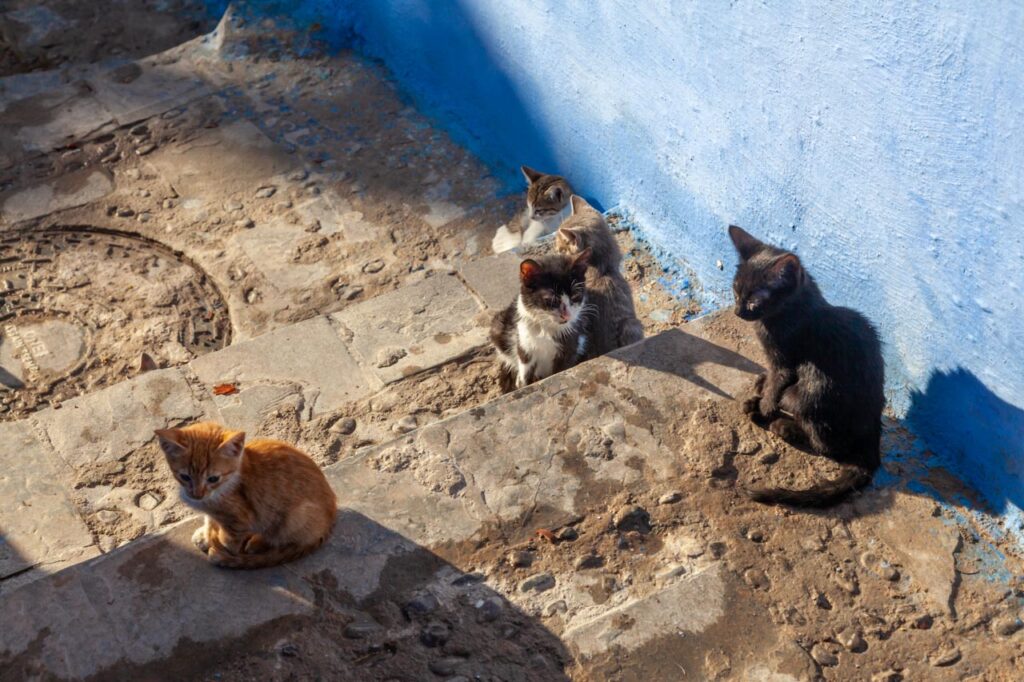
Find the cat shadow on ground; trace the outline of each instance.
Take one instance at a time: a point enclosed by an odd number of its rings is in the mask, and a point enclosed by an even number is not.
[[[1012,517],[1017,531],[1024,530],[1024,428],[1024,410],[1003,400],[971,372],[961,367],[947,371],[933,370],[923,391],[911,392],[910,406],[904,422],[931,454],[922,464],[920,485],[941,496],[952,495],[955,501],[977,511]],[[959,494],[942,483],[935,470],[940,467],[981,494]]]
[[[626,347],[613,352],[609,356],[630,365],[643,367],[677,376],[717,396],[728,399],[737,399],[742,396],[731,394],[715,383],[714,365],[750,374],[749,384],[765,369],[737,352],[675,328],[647,338],[645,343]],[[750,389],[745,383],[743,390]]]
[[[250,571],[222,569],[210,565],[189,540],[199,520],[181,523],[165,534],[137,540],[100,559],[42,578],[0,599],[0,622],[17,624],[0,641],[0,669],[20,680],[43,669],[57,677],[121,680],[216,679],[226,682],[256,679],[432,679],[489,674],[505,679],[569,680],[565,670],[572,659],[559,638],[484,582],[482,574],[464,572],[450,561],[359,512],[342,509],[329,542],[311,556],[292,564]],[[60,617],[71,610],[78,614],[75,618]],[[448,548],[458,562],[458,549]]]

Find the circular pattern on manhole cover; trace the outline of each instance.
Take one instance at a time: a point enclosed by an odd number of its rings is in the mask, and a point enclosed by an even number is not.
[[[162,366],[181,364],[196,356],[228,345],[231,331],[227,305],[209,277],[192,261],[158,242],[135,235],[80,226],[65,227],[0,233],[0,420],[18,418],[38,408],[125,379],[138,371],[142,353],[147,353]]]

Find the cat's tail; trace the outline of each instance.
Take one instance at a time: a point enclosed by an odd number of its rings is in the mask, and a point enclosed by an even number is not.
[[[249,554],[232,554],[220,551],[211,561],[221,568],[242,569],[256,569],[274,566],[300,559],[318,549],[324,542],[327,537],[322,537],[315,544],[303,545],[292,544],[279,547],[273,547],[266,551]]]
[[[856,465],[846,465],[841,475],[835,479],[818,481],[812,487],[797,490],[784,488],[760,488],[744,486],[743,491],[754,501],[769,504],[784,504],[803,507],[826,507],[836,504],[850,493],[867,486],[872,480],[876,468]]]

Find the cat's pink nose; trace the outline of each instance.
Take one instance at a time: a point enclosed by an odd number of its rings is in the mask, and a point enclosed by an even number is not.
[[[559,310],[561,319],[563,322],[567,322],[571,318],[570,312],[567,307],[563,304],[561,305]]]

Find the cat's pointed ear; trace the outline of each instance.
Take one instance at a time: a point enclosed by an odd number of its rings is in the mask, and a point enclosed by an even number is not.
[[[745,261],[749,259],[764,248],[765,244],[751,235],[740,227],[731,224],[728,229],[729,235],[740,257]]]
[[[801,281],[803,274],[803,270],[802,265],[797,255],[792,253],[787,253],[780,256],[771,263],[769,269],[776,283],[782,288],[790,288],[795,286]]]
[[[573,216],[587,209],[592,209],[592,206],[581,196],[574,194],[570,197],[571,212]]]
[[[238,457],[243,454],[246,432],[238,431],[228,433],[230,434],[223,442],[219,448],[218,453],[224,456],[231,457]]]
[[[159,444],[166,457],[178,457],[185,452],[185,447],[182,440],[180,429],[156,429],[154,432],[158,439]]]
[[[579,279],[583,279],[584,278],[592,256],[592,248],[587,247],[577,254],[573,260],[571,268],[574,278]]]
[[[544,174],[525,165],[521,165],[520,169],[528,184],[532,184],[540,179]]]
[[[561,187],[555,186],[549,190],[549,195],[553,201],[558,202],[562,202],[564,195],[563,191]]]
[[[572,229],[564,227],[558,229],[558,234],[568,242],[574,248],[578,246],[580,239],[578,234]]]
[[[536,285],[538,279],[542,271],[540,264],[531,259],[526,259],[520,263],[520,280],[522,284],[528,287],[532,287]]]

